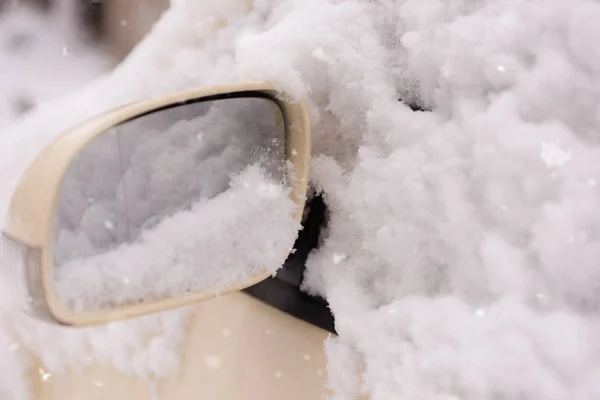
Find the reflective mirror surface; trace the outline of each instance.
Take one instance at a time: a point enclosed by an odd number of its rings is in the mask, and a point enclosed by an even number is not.
[[[58,199],[54,232],[54,257],[57,286],[64,300],[74,309],[102,308],[200,291],[219,291],[248,279],[265,268],[278,268],[291,247],[298,227],[292,219],[293,206],[284,183],[286,162],[284,153],[285,127],[282,112],[271,99],[256,97],[239,97],[185,103],[163,108],[125,122],[97,136],[81,151],[66,172]],[[249,226],[257,233],[250,238],[239,235]]]

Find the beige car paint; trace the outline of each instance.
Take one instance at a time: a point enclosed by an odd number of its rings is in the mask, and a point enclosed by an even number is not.
[[[181,365],[179,374],[152,381],[145,380],[118,372],[112,367],[93,365],[79,371],[73,370],[60,374],[40,375],[37,369],[31,372],[37,400],[102,400],[106,399],[191,400],[203,399],[228,400],[258,399],[263,400],[295,400],[324,399],[330,394],[326,386],[327,379],[326,362],[323,346],[328,332],[279,311],[241,292],[235,292],[224,296],[203,301],[194,306],[194,316],[189,328],[186,343],[180,350]]]

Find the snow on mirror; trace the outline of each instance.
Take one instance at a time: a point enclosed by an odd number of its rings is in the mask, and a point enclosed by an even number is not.
[[[285,132],[282,112],[274,102],[265,98],[247,97],[190,102],[158,110],[125,122],[99,135],[81,151],[66,172],[59,195],[54,228],[54,274],[58,291],[65,302],[75,311],[112,307],[171,297],[194,292],[218,292],[233,285],[242,284],[267,269],[274,273],[292,248],[298,227],[292,216],[294,207],[285,184]]]

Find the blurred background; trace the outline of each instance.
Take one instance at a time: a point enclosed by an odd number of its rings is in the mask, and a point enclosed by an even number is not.
[[[145,35],[160,16],[169,6],[169,0],[0,0],[0,131],[41,102],[67,93],[114,68]]]

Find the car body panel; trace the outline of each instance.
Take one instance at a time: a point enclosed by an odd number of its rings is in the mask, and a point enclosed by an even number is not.
[[[330,333],[278,310],[242,292],[235,292],[201,302],[195,305],[186,341],[180,350],[180,373],[152,381],[120,373],[113,367],[93,365],[44,378],[38,370],[32,371],[31,377],[35,388],[36,400],[90,400],[113,399],[188,400],[201,398],[225,400],[234,399],[322,399],[328,397],[326,361],[323,344]]]

